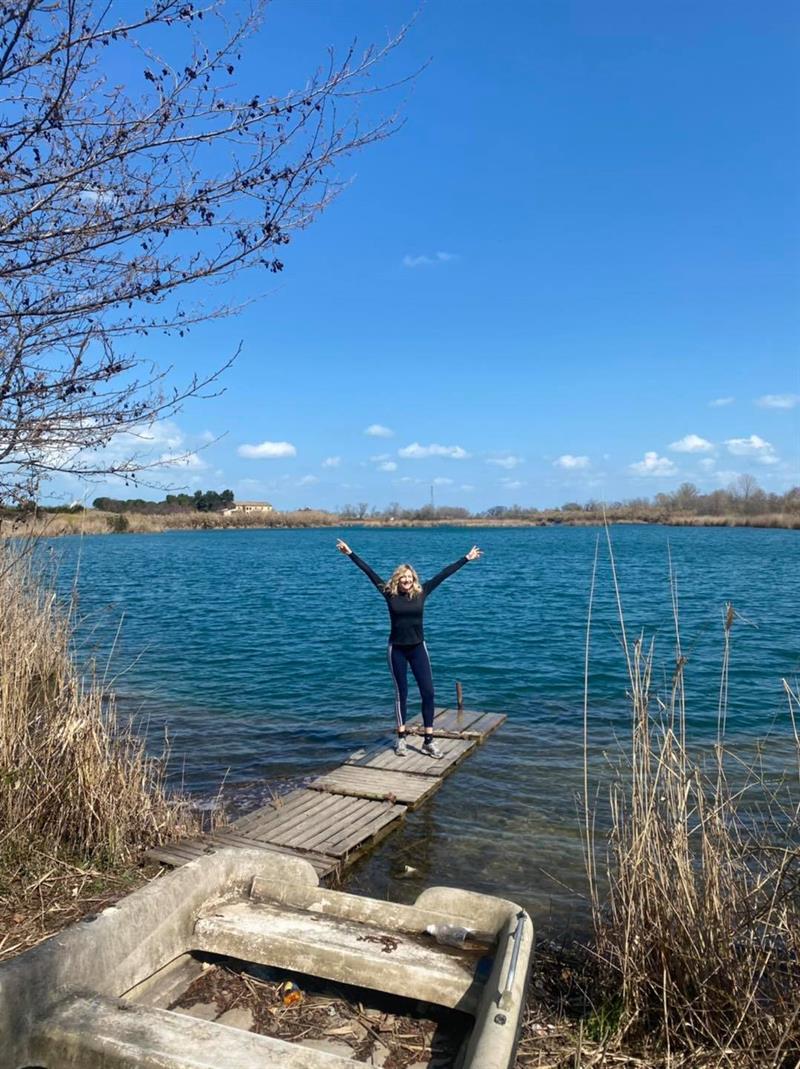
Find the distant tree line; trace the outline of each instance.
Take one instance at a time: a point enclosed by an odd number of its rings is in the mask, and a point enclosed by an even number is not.
[[[185,494],[167,495],[163,501],[149,501],[142,499],[116,499],[108,497],[97,497],[92,504],[96,510],[112,513],[137,513],[155,515],[166,515],[190,511],[209,512],[218,512],[234,504],[234,493],[227,488],[222,493],[213,490],[203,491],[197,490],[193,495]]]
[[[416,521],[437,520],[457,520],[470,518],[505,519],[522,521],[580,515],[607,516],[622,519],[654,520],[676,516],[739,517],[774,514],[800,515],[800,486],[796,486],[782,494],[765,492],[752,475],[742,474],[726,489],[717,489],[707,493],[701,492],[695,484],[686,481],[671,493],[659,493],[652,499],[644,497],[608,502],[592,499],[584,503],[573,500],[555,508],[541,509],[533,505],[496,505],[475,514],[463,507],[425,505],[418,508],[405,508],[395,501],[382,509],[372,508],[366,503],[348,504],[340,508],[339,515],[342,520]]]
[[[363,520],[409,522],[443,521],[456,523],[470,519],[505,520],[555,523],[584,520],[590,522],[601,520],[604,513],[608,519],[650,522],[670,521],[675,518],[742,518],[769,515],[800,518],[800,486],[796,486],[781,494],[766,492],[752,475],[743,474],[727,487],[704,493],[693,483],[685,482],[672,492],[656,494],[653,498],[640,497],[614,501],[589,500],[582,503],[572,499],[560,506],[542,509],[534,505],[496,505],[475,513],[462,506],[428,504],[415,508],[392,502],[383,508],[374,507],[365,502],[344,505],[331,513],[305,508],[291,514],[295,516],[305,513],[322,522]],[[161,501],[99,497],[92,502],[94,509],[113,514],[135,513],[155,516],[194,513],[217,513],[234,504],[234,494],[229,488],[221,492],[210,490],[168,495]],[[35,512],[81,512],[80,504],[43,506],[31,500],[10,508],[0,508],[0,516],[17,516]],[[272,523],[280,522],[281,513],[275,512]]]

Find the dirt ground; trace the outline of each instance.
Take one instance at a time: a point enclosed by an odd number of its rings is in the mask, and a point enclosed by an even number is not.
[[[112,872],[74,865],[55,857],[46,857],[35,878],[23,867],[15,868],[7,864],[0,869],[0,962],[24,952],[82,918],[98,913],[167,870],[157,865],[132,865]]]
[[[468,1016],[428,1004],[225,959],[211,965],[170,1008],[232,1023],[258,1033],[336,1053],[367,1065],[381,1066],[385,1069],[450,1069],[470,1022]]]

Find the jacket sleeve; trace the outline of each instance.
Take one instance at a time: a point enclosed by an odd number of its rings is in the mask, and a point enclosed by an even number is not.
[[[467,563],[467,557],[463,555],[460,559],[446,567],[433,577],[423,583],[423,591],[425,595],[429,594],[447,578],[453,574]]]
[[[350,558],[357,567],[364,572],[379,591],[384,594],[385,583],[383,579],[375,573],[371,567],[354,552],[351,551]]]

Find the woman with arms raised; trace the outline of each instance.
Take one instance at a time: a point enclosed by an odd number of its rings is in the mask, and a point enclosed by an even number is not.
[[[423,753],[435,758],[441,758],[443,754],[433,738],[434,690],[430,660],[424,639],[423,620],[424,607],[427,596],[447,578],[470,561],[478,559],[483,552],[474,545],[467,554],[445,568],[432,578],[421,584],[414,569],[408,564],[398,565],[387,583],[380,578],[365,561],[356,555],[346,542],[338,538],[337,549],[348,557],[365,573],[385,599],[389,613],[391,626],[388,648],[388,660],[395,686],[395,709],[397,721],[397,739],[394,750],[398,756],[406,756],[407,668],[411,667],[420,692],[424,730]]]

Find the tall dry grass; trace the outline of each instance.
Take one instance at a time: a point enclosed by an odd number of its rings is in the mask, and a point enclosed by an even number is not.
[[[0,856],[6,867],[43,851],[109,864],[120,863],[136,855],[141,848],[193,828],[193,819],[185,802],[170,797],[164,785],[163,762],[147,756],[142,741],[117,718],[113,697],[95,681],[81,677],[72,658],[72,621],[51,590],[41,581],[23,547],[0,544]]]
[[[184,511],[168,514],[128,513],[108,513],[90,509],[71,513],[37,513],[29,517],[13,519],[0,519],[0,533],[12,537],[53,537],[71,534],[154,533],[188,530],[220,530],[258,528],[311,528],[331,526],[340,523],[337,515],[320,510],[304,510],[225,516],[219,512]]]
[[[627,661],[632,717],[623,770],[611,791],[611,830],[607,859],[607,895],[598,890],[593,814],[586,810],[587,854],[594,914],[596,949],[603,976],[601,1022],[616,1040],[636,1040],[681,1065],[786,1069],[800,1065],[800,852],[798,845],[800,750],[796,728],[797,693],[785,682],[791,729],[787,739],[790,764],[783,779],[766,774],[761,753],[748,760],[725,743],[728,673],[735,611],[728,605],[724,616],[717,744],[704,757],[691,755],[688,741],[684,680],[685,660],[678,627],[677,594],[673,585],[676,645],[674,671],[667,696],[660,698],[653,693],[653,647],[639,637],[629,643],[617,589],[622,647]]]
[[[111,513],[90,509],[73,512],[51,513],[41,512],[26,516],[0,515],[0,535],[53,537],[72,534],[153,533],[184,530],[231,530],[248,528],[319,528],[336,526],[404,528],[454,526],[466,527],[597,526],[603,522],[597,512],[566,512],[562,510],[540,511],[516,518],[488,518],[479,516],[454,519],[388,518],[381,516],[362,519],[344,518],[335,513],[310,509],[226,516],[219,512],[184,511],[168,514],[135,513]],[[749,516],[701,516],[672,514],[662,510],[641,511],[623,509],[609,511],[606,518],[609,523],[717,527],[742,526],[765,528],[800,529],[800,515],[788,512]]]

